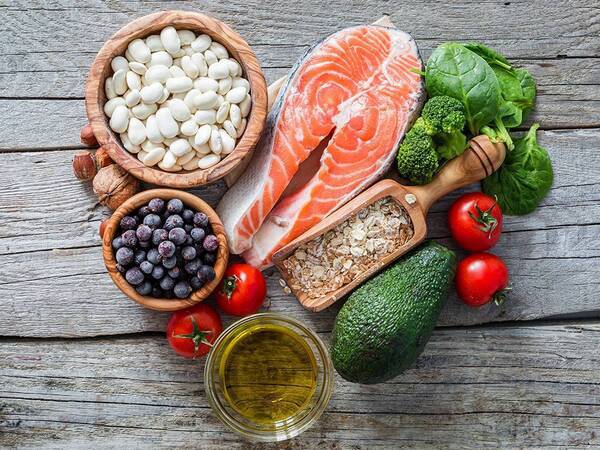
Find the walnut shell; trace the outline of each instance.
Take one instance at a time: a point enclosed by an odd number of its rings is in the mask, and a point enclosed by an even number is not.
[[[124,202],[139,191],[140,187],[139,181],[116,164],[112,164],[99,170],[93,181],[93,190],[98,195],[99,203],[108,207],[113,210],[117,208]]]

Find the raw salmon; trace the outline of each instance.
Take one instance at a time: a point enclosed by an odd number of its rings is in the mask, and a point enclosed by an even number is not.
[[[273,253],[352,198],[383,175],[392,163],[400,140],[419,112],[424,92],[421,77],[408,69],[423,69],[415,41],[405,32],[376,26],[360,26],[341,30],[309,50],[292,71],[267,120],[266,130],[257,147],[251,163],[235,185],[224,196],[217,210],[224,224],[232,252],[243,256],[250,264],[263,268],[269,265]],[[314,160],[312,169],[300,165],[308,158]],[[322,149],[322,155],[314,155]]]

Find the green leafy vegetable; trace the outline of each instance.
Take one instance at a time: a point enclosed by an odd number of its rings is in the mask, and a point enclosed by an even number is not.
[[[422,122],[417,121],[413,127],[408,132],[399,147],[397,157],[397,165],[400,175],[417,184],[425,184],[429,183],[439,166],[438,157],[433,140],[429,135],[425,129]]]
[[[546,150],[537,143],[536,131],[540,124],[534,124],[523,138],[516,139],[514,150],[508,152],[504,163],[498,171],[483,180],[483,189],[486,194],[496,196],[503,212],[510,215],[524,215],[533,212],[550,190],[553,180],[553,173],[551,161]]]

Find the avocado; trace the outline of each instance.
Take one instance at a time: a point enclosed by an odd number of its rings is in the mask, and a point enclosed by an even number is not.
[[[332,335],[331,356],[336,370],[345,380],[363,384],[373,384],[386,381],[398,375],[413,364],[429,339],[448,296],[456,268],[456,254],[440,244],[430,241],[414,249],[391,267],[365,283],[351,294],[336,318]]]

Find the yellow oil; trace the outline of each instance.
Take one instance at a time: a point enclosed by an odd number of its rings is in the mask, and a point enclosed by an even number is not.
[[[315,391],[317,383],[317,365],[314,354],[303,338],[288,328],[273,324],[255,325],[240,333],[224,350],[220,366],[220,374],[223,381],[224,395],[231,407],[248,420],[261,425],[268,425],[291,419],[307,407]]]

